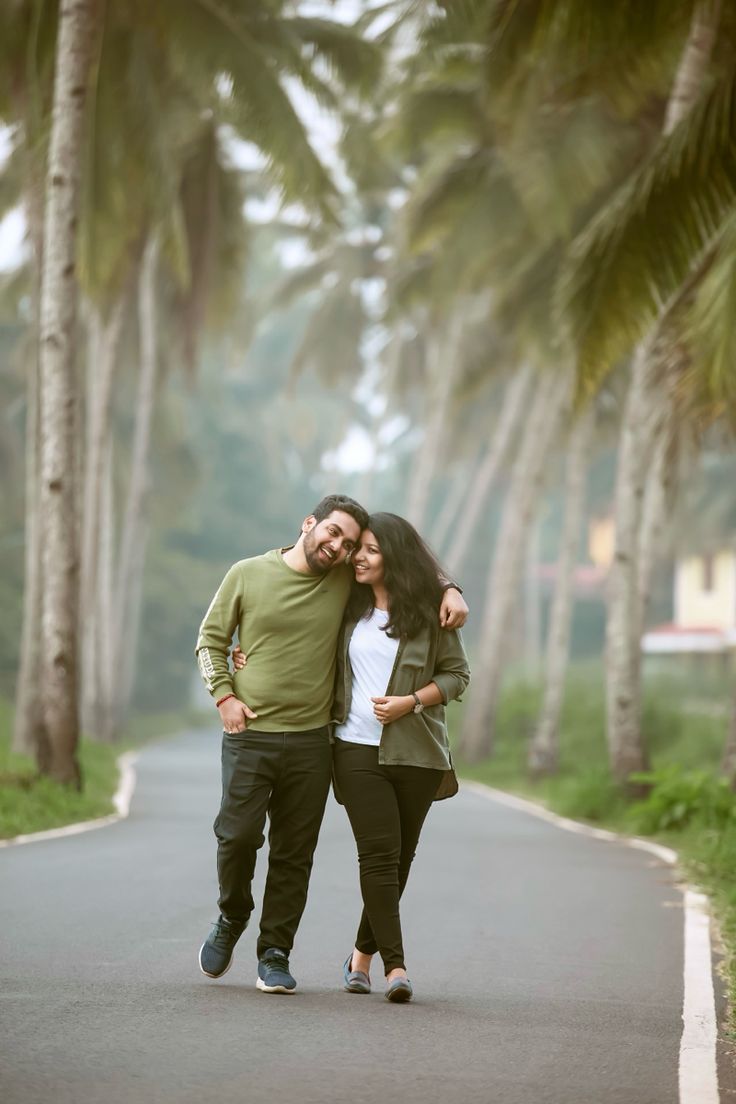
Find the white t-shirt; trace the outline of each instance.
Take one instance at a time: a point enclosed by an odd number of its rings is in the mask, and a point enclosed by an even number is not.
[[[380,745],[382,726],[373,713],[372,697],[383,696],[386,692],[394,666],[399,643],[398,639],[389,637],[382,628],[389,620],[389,612],[374,608],[370,617],[359,621],[355,628],[350,641],[348,655],[353,677],[351,707],[346,721],[335,728],[335,736],[344,741],[369,745]]]

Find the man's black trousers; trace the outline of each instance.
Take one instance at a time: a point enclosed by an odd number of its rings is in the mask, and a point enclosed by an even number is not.
[[[251,888],[257,853],[264,841],[264,828],[267,815],[269,819],[269,861],[257,948],[259,957],[271,946],[289,952],[306,903],[309,878],[331,779],[331,750],[327,727],[309,731],[268,733],[249,730],[235,734],[223,733],[222,760],[222,804],[214,825],[218,846],[219,908],[228,920],[247,921],[254,907]]]

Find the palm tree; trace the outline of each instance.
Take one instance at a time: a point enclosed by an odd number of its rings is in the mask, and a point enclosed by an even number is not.
[[[607,726],[612,770],[619,780],[626,781],[630,774],[646,769],[647,758],[641,735],[640,660],[640,640],[642,620],[639,562],[639,538],[645,475],[653,444],[653,427],[661,400],[651,379],[652,339],[645,338],[636,349],[632,361],[632,378],[622,430],[616,488],[615,520],[616,532],[614,556],[609,576],[609,602],[606,632]],[[668,105],[664,130],[665,140],[679,126],[684,128],[710,66],[710,59],[718,24],[711,5],[701,5],[695,8],[689,37],[684,49]]]
[[[528,363],[521,366],[512,376],[505,387],[502,404],[498,419],[491,432],[489,444],[477,467],[467,495],[465,511],[459,521],[447,554],[447,565],[453,577],[458,577],[484,506],[510,448],[512,440],[519,430],[524,410],[529,401],[534,374],[532,367]]]
[[[559,756],[559,728],[568,662],[573,602],[573,574],[577,559],[585,495],[587,464],[595,423],[595,407],[592,403],[580,414],[572,428],[568,444],[565,475],[565,505],[554,593],[548,626],[543,698],[536,730],[529,747],[528,764],[530,772],[535,775],[556,773]]]
[[[571,396],[571,374],[549,370],[541,374],[512,469],[486,588],[486,598],[477,648],[482,673],[464,712],[460,748],[462,755],[470,761],[476,761],[492,753],[494,744],[495,716],[506,650],[509,624],[516,597],[525,540],[528,534],[549,461],[549,457]]]
[[[2,200],[4,213],[20,203],[24,210],[29,230],[33,276],[29,282],[33,335],[27,346],[27,376],[25,448],[24,596],[13,741],[14,751],[33,754],[38,746],[48,762],[48,741],[44,734],[43,714],[37,688],[41,661],[40,640],[42,574],[41,557],[39,370],[38,343],[44,207],[44,184],[47,140],[47,115],[52,94],[56,18],[41,19],[40,7],[28,5],[4,5],[0,11],[0,119],[13,129],[13,149],[3,168]],[[35,44],[32,54],[25,47],[30,36]]]
[[[94,0],[60,0],[50,144],[46,184],[43,255],[40,294],[40,354],[41,504],[43,523],[43,600],[42,631],[44,646],[41,687],[48,746],[40,753],[50,776],[60,782],[80,786],[80,774],[76,754],[78,734],[78,567],[75,472],[76,389],[74,376],[77,293],[77,227],[80,199],[86,98],[96,23]]]
[[[370,86],[381,60],[378,45],[361,40],[351,29],[327,20],[296,16],[285,3],[243,4],[238,0],[192,0],[183,18],[180,4],[167,1],[153,8],[113,1],[106,6],[102,31],[95,41],[93,108],[87,135],[81,237],[81,276],[97,310],[107,317],[111,328],[107,345],[114,354],[123,290],[131,282],[150,223],[169,220],[161,243],[168,263],[178,270],[182,287],[179,302],[185,308],[188,360],[193,359],[193,334],[202,324],[205,304],[217,300],[203,290],[212,279],[207,252],[185,256],[198,239],[175,220],[179,167],[193,129],[200,130],[203,113],[257,144],[264,154],[266,173],[287,199],[303,202],[321,219],[335,219],[336,190],[311,146],[304,127],[282,83],[290,74],[324,104],[335,105],[347,90]],[[85,558],[92,579],[102,573],[98,566],[102,487],[109,460],[96,445],[109,439],[111,385],[116,369],[113,354],[90,395],[91,453],[88,458]],[[38,43],[53,45],[54,21],[44,21],[40,30],[34,21],[35,4],[14,5],[8,40],[28,58],[27,41],[39,55]],[[34,699],[27,691],[39,683],[30,649],[17,688],[20,702]],[[29,97],[43,125],[44,97],[42,84],[29,90]],[[238,249],[229,248],[230,278],[238,271]],[[32,625],[34,605],[29,604],[25,624]],[[161,49],[163,23],[167,23],[166,50]],[[30,713],[18,709],[27,729]],[[98,635],[91,617],[90,640]]]
[[[572,109],[522,118],[515,129],[507,127],[502,110],[488,97],[486,72],[478,72],[478,46],[486,32],[482,20],[437,20],[429,32],[436,38],[437,73],[409,92],[405,109],[414,143],[426,136],[437,140],[434,149],[426,155],[410,205],[411,246],[439,258],[452,287],[467,292],[490,288],[493,323],[508,336],[518,365],[534,360],[540,367],[538,390],[531,405],[514,466],[486,594],[485,612],[474,666],[482,672],[466,709],[462,748],[474,758],[491,748],[493,721],[504,657],[509,612],[516,596],[518,569],[544,471],[569,399],[570,374],[564,363],[573,359],[564,346],[554,320],[552,292],[570,239],[612,189],[612,181],[623,177],[637,154],[638,124],[612,124],[601,104],[589,99]],[[482,467],[493,470],[498,466],[492,449]],[[447,120],[452,119],[454,132],[448,139]],[[538,405],[542,400],[550,402],[546,413]],[[555,389],[545,376],[558,377]],[[528,171],[531,159],[535,159],[535,172]]]
[[[507,2],[496,3],[492,28],[493,73],[507,94],[535,84],[538,92],[560,64],[564,75],[557,83],[571,95],[596,87],[613,105],[624,100],[638,104],[653,91],[668,92],[661,139],[610,202],[603,204],[575,243],[560,288],[560,299],[571,337],[578,353],[582,387],[590,393],[606,370],[639,341],[632,358],[631,385],[623,420],[616,493],[616,549],[610,576],[607,628],[607,721],[611,766],[621,781],[647,764],[640,731],[640,574],[638,566],[644,481],[660,416],[658,388],[651,381],[652,359],[669,315],[699,280],[734,205],[732,112],[735,30],[732,13],[715,3],[697,1],[673,8],[657,2],[643,6],[624,2],[593,13],[589,5],[569,0],[560,5],[541,4],[524,18]],[[617,59],[625,44],[629,62],[624,73]]]

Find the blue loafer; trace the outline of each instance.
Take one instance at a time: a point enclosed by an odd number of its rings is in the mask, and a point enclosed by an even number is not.
[[[371,992],[371,983],[368,975],[361,971],[354,971],[350,969],[352,960],[352,952],[346,960],[343,967],[344,985],[344,990],[351,993],[368,994]]]
[[[392,1003],[403,1003],[411,1001],[413,997],[413,989],[410,981],[406,978],[397,978],[387,986],[385,993],[385,998]]]

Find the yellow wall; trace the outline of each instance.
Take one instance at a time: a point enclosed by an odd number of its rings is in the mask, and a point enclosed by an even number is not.
[[[615,531],[613,518],[608,517],[591,520],[588,531],[588,547],[590,559],[596,566],[608,569],[613,559],[615,538]]]
[[[724,551],[712,557],[712,590],[704,590],[705,565],[702,555],[678,561],[675,576],[675,623],[683,628],[712,627],[727,629],[736,627],[736,555],[731,551]]]

